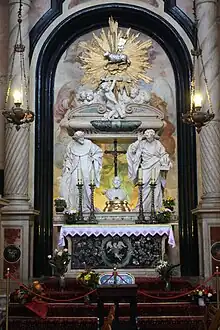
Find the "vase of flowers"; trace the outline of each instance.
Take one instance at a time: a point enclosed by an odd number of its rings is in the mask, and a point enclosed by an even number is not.
[[[54,200],[55,208],[56,212],[63,212],[64,210],[67,206],[65,199],[61,197],[56,198]]]
[[[67,272],[68,266],[69,263],[71,259],[71,255],[68,253],[68,249],[66,248],[65,248],[62,250],[55,249],[54,251],[54,255],[48,255],[48,257],[49,263],[52,268],[54,275],[55,276],[59,278],[59,285],[61,290],[63,290],[65,286],[65,273]]]
[[[175,199],[171,197],[167,197],[166,199],[163,199],[163,205],[160,209],[156,211],[156,218],[158,223],[169,223],[171,220],[173,213],[175,205]]]
[[[77,211],[74,209],[70,209],[72,210],[66,210],[64,213],[65,219],[65,223],[71,225],[76,223]]]
[[[77,278],[78,283],[85,287],[87,290],[96,289],[97,286],[99,282],[99,279],[100,275],[93,270],[89,269],[86,269],[78,275]],[[89,295],[85,295],[84,300],[85,304],[89,304],[90,302],[90,297]]]
[[[163,204],[164,208],[168,209],[173,212],[174,211],[175,203],[175,198],[168,196],[170,197],[168,197],[165,199],[163,199]]]
[[[210,301],[212,299],[214,292],[212,288],[211,287],[207,287],[201,286],[201,287],[193,291],[191,295],[193,301],[195,301],[198,305],[202,307],[206,306],[206,303]]]
[[[160,209],[156,211],[156,215],[157,223],[169,223],[171,219],[172,215],[173,212],[170,209],[162,207],[161,209],[160,207]]]
[[[165,291],[169,291],[171,288],[171,278],[173,274],[174,269],[179,266],[179,264],[175,265],[170,264],[169,262],[164,260],[160,260],[160,261],[157,266],[155,270],[158,273],[161,280],[164,281],[164,287]]]

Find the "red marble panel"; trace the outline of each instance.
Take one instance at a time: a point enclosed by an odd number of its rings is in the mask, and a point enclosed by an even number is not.
[[[14,227],[7,227],[9,228],[4,228],[4,249],[11,245],[14,246],[15,246],[20,249],[21,245],[21,228],[17,227],[13,228]],[[17,260],[19,261],[13,262],[9,262],[5,260],[4,259],[4,263],[3,270],[5,276],[8,267],[10,270],[10,274],[16,279],[20,278],[21,259]]]
[[[211,254],[212,266],[212,272],[214,273],[216,269],[216,266],[218,266],[220,271],[220,226],[211,227],[210,228],[210,237],[211,245],[210,250]]]

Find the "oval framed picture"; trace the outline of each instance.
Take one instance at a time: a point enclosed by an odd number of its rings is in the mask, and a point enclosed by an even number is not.
[[[220,242],[215,242],[211,247],[211,255],[214,260],[219,261],[220,261]]]
[[[18,246],[12,245],[7,246],[4,250],[4,255],[3,253],[5,261],[7,261],[9,263],[14,263],[18,261],[20,259],[21,255],[21,251]]]

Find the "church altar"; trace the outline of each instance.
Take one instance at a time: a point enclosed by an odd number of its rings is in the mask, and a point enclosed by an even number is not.
[[[65,238],[67,239],[68,249],[72,257],[69,271],[82,268],[86,266],[90,266],[97,269],[103,269],[115,267],[132,269],[135,268],[154,269],[160,259],[162,259],[166,249],[166,243],[173,248],[175,246],[175,242],[173,230],[171,224],[153,225],[118,225],[110,224],[106,225],[62,225],[59,236],[59,246],[66,246]]]

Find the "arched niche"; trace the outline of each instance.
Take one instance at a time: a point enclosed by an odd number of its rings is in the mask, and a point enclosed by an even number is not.
[[[107,26],[109,15],[119,21],[121,27],[130,27],[148,35],[157,41],[165,51],[172,65],[175,77],[176,89],[177,128],[178,136],[177,146],[178,150],[179,213],[180,217],[179,221],[180,253],[182,268],[182,275],[198,275],[198,253],[197,224],[190,211],[195,208],[197,204],[196,142],[194,129],[182,123],[181,114],[189,109],[191,60],[189,51],[182,37],[170,23],[152,11],[134,5],[113,3],[94,6],[74,13],[66,18],[54,28],[44,42],[38,56],[36,67],[35,109],[36,114],[35,131],[35,164],[34,193],[35,209],[40,209],[40,215],[36,221],[35,229],[35,245],[34,272],[36,276],[41,275],[43,270],[47,269],[49,274],[47,255],[51,253],[52,248],[53,210],[53,115],[54,89],[54,80],[57,64],[62,55],[71,43],[83,34],[103,26]]]

